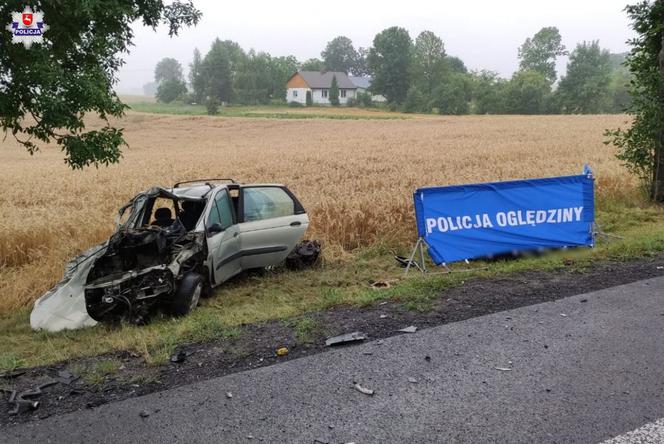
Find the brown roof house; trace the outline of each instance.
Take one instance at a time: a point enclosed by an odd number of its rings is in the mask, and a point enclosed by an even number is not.
[[[336,78],[339,89],[339,100],[340,104],[345,104],[351,98],[355,98],[358,88],[350,79],[346,73],[326,71],[322,72],[316,71],[298,71],[291,76],[287,82],[286,86],[287,90],[286,98],[287,102],[297,102],[302,104],[306,104],[306,95],[310,90],[313,104],[330,104],[329,97],[329,90],[331,86],[333,77],[337,77]]]

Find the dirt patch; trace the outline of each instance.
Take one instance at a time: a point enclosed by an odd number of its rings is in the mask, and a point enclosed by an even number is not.
[[[35,420],[146,394],[325,351],[325,337],[362,330],[372,340],[399,334],[397,330],[412,325],[420,329],[570,296],[649,278],[664,275],[664,254],[656,257],[625,262],[599,262],[582,272],[570,269],[553,272],[527,272],[500,278],[470,280],[459,286],[442,292],[439,297],[421,306],[396,302],[382,302],[370,307],[344,306],[321,312],[311,313],[286,321],[275,321],[241,326],[237,335],[210,343],[185,345],[179,349],[181,362],[150,367],[139,355],[121,353],[76,360],[59,365],[26,369],[24,373],[0,377],[0,389],[6,389],[5,403],[11,390],[21,392],[53,380],[61,381],[46,388],[38,398],[39,408],[15,415],[8,414],[14,405],[0,403],[0,424],[4,425]],[[277,356],[277,350],[284,347],[289,350],[284,356]]]

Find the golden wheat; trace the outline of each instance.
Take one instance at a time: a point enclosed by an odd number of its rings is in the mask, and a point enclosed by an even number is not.
[[[0,314],[25,306],[60,279],[66,259],[109,236],[117,208],[136,193],[153,185],[168,185],[183,179],[232,176],[244,182],[283,182],[293,189],[309,212],[312,223],[309,236],[323,241],[327,258],[333,259],[378,241],[401,246],[413,240],[414,234],[411,194],[419,186],[491,181],[581,172],[583,162],[589,162],[597,173],[599,194],[619,194],[626,188],[633,189],[633,182],[614,157],[613,151],[602,144],[604,129],[624,124],[625,116],[524,116],[420,117],[407,120],[297,120],[190,117],[129,113],[122,122],[129,145],[120,164],[105,168],[71,171],[63,164],[61,151],[47,145],[33,158],[8,137],[0,146],[0,202],[3,216],[0,220]]]

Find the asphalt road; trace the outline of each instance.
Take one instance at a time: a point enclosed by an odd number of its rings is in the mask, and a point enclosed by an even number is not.
[[[510,442],[593,443],[624,435],[611,442],[632,442],[630,436],[662,436],[664,411],[664,276],[553,302],[526,307],[324,353],[95,408],[0,430],[0,442],[207,442],[344,443]],[[376,391],[372,397],[353,389],[353,381]]]

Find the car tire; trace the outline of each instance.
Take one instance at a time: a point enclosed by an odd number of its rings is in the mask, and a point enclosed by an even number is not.
[[[204,278],[200,274],[191,272],[186,274],[181,281],[180,284],[173,295],[170,305],[170,314],[177,316],[185,316],[198,305],[202,292],[203,294],[205,283]]]

